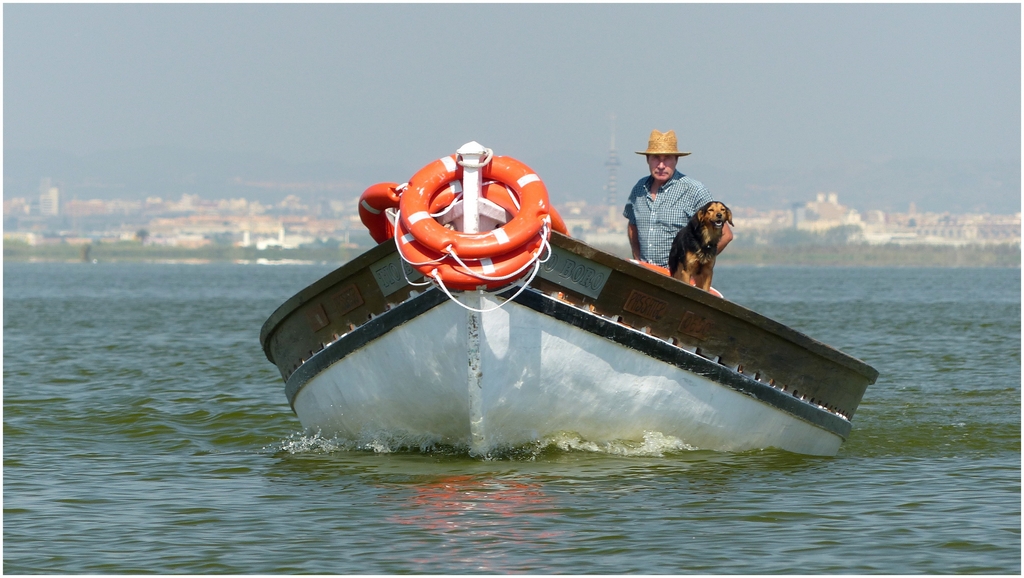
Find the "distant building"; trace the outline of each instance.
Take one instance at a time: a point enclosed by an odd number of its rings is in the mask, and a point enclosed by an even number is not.
[[[51,178],[43,178],[39,188],[39,200],[40,214],[43,216],[58,216],[60,213],[60,198],[59,189],[51,185]]]
[[[801,207],[795,207],[794,214],[794,225],[797,229],[818,232],[822,232],[837,227],[848,225],[863,226],[860,214],[855,210],[839,204],[838,199],[838,194],[834,192],[828,193],[817,193],[816,200],[807,203]]]
[[[28,199],[21,197],[16,197],[14,198],[4,198],[3,203],[3,213],[5,216],[12,215],[27,215],[31,214],[31,204]]]

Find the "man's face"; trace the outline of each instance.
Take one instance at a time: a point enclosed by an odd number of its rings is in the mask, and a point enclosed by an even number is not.
[[[660,184],[665,182],[674,174],[678,158],[676,155],[646,155],[652,178]]]

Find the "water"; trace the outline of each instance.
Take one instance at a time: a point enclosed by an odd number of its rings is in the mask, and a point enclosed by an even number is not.
[[[645,444],[594,447],[569,439],[485,461],[456,452],[389,451],[384,443],[373,449],[305,435],[284,398],[282,380],[258,347],[258,332],[265,318],[288,297],[329,270],[329,266],[305,266],[4,263],[4,466],[3,569],[5,573],[828,573],[1021,573],[1021,290],[1019,269],[719,268],[715,283],[728,297],[873,364],[881,373],[855,416],[852,436],[834,458],[805,457],[772,450],[735,454],[680,450],[652,439]]]

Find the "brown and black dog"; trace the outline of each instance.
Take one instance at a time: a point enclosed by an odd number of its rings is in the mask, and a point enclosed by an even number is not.
[[[700,208],[685,227],[678,232],[672,244],[669,259],[669,269],[673,277],[689,284],[692,278],[695,285],[707,292],[711,285],[714,265],[717,257],[719,240],[722,238],[724,223],[733,224],[731,210],[721,202],[712,201]]]

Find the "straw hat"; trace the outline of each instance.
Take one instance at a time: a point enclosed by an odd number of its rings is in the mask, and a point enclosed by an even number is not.
[[[642,152],[637,151],[637,154],[646,155],[666,155],[685,156],[691,154],[690,152],[681,152],[677,150],[677,140],[674,129],[664,133],[654,130],[651,133],[647,150]]]

